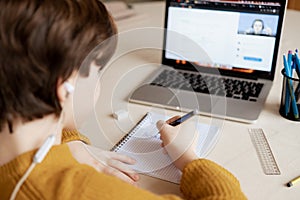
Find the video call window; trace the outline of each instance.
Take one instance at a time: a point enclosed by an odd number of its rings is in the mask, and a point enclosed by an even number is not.
[[[241,13],[240,16],[238,30],[238,34],[254,35],[267,36],[275,37],[277,32],[277,28],[279,16],[277,15],[269,15],[265,14],[265,15],[260,14],[246,13]]]

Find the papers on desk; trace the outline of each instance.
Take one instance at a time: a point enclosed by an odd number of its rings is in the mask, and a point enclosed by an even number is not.
[[[165,151],[161,146],[161,141],[157,135],[159,131],[156,127],[156,122],[159,120],[166,120],[170,118],[170,117],[156,113],[151,112],[146,114],[140,122],[112,148],[112,151],[127,155],[135,159],[138,162],[133,166],[134,170],[147,175],[178,184],[180,181],[181,175],[181,171],[176,168],[172,163],[171,159]],[[219,128],[215,126],[209,126],[211,125],[197,123],[197,127],[198,131],[201,135],[198,139],[197,147],[196,152],[199,157],[205,157],[211,149],[215,146],[219,134]]]

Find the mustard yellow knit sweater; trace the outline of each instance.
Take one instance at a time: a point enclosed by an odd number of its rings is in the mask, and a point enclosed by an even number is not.
[[[52,148],[42,163],[37,165],[23,185],[17,195],[17,199],[90,199],[114,200],[131,199],[140,199],[144,200],[149,199],[181,199],[173,195],[167,195],[159,196],[128,184],[114,177],[103,174],[98,172],[91,167],[77,162],[72,156],[67,145],[63,144],[52,147]],[[215,163],[205,159],[199,159],[188,164],[184,169],[180,185],[181,191],[185,199],[198,199],[209,200],[224,199],[233,200],[246,199],[241,190],[238,180],[228,171]],[[24,153],[10,162],[0,167],[0,200],[9,198],[16,184],[28,168],[32,161],[33,156],[36,150]],[[67,131],[63,133],[63,142],[79,139],[85,141],[87,140],[76,132]]]

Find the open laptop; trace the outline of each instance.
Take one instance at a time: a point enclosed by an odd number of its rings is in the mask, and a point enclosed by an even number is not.
[[[273,82],[286,5],[286,0],[258,0],[254,1],[236,0],[166,0],[164,44],[162,62],[162,66],[146,80],[144,84],[135,90],[128,99],[132,102],[157,106],[184,111],[189,111],[197,108],[202,114],[250,123],[256,121],[262,109]]]

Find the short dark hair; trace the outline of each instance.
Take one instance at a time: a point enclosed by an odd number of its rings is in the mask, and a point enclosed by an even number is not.
[[[262,24],[262,29],[264,29],[264,21],[261,19],[255,19],[252,24],[252,28],[254,28],[254,24],[257,22],[261,22]]]
[[[81,64],[90,51],[99,44],[117,33],[116,28],[112,19],[105,7],[100,1],[96,0],[5,0],[0,1],[0,130],[7,121],[11,131],[13,119],[19,118],[26,122],[49,114],[54,113],[58,116],[61,112],[61,108],[56,91],[57,83],[59,79],[65,80],[69,78],[74,71],[79,70]],[[110,47],[105,49],[104,54],[98,60],[103,66],[111,58],[116,46],[116,42],[109,42]]]

